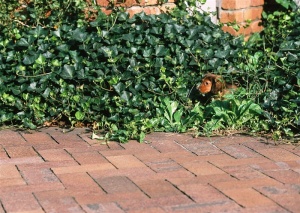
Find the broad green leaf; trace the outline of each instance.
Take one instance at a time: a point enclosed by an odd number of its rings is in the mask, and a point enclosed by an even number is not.
[[[72,25],[63,24],[60,28],[62,31],[68,32],[72,29]]]
[[[131,98],[131,93],[127,92],[128,91],[123,91],[122,93],[121,91],[121,96],[120,97],[127,102],[129,102]]]
[[[194,40],[197,36],[198,38],[199,31],[197,27],[193,27],[195,28],[191,28],[187,30],[188,38],[190,40]]]
[[[39,25],[32,31],[34,36],[34,37],[47,36],[48,34],[48,30],[46,30]]]
[[[80,103],[81,97],[82,96],[77,95],[75,95],[72,97],[74,101],[78,103],[79,101]]]
[[[276,2],[280,4],[287,9],[289,8],[290,4],[290,2],[285,0],[276,0]]]
[[[253,103],[252,103],[249,108],[250,111],[258,114],[263,114],[263,111],[261,107],[260,106],[260,105]]]
[[[87,38],[88,35],[87,32],[86,33],[83,29],[77,28],[77,29],[73,31],[73,39],[78,41],[81,42],[85,42]]]
[[[130,52],[134,54],[137,53],[138,49],[139,48],[133,47],[131,47],[130,50]]]
[[[50,59],[54,57],[54,56],[51,52],[47,51],[42,55],[47,59]]]
[[[121,82],[117,83],[119,84],[113,85],[113,86],[115,90],[118,94],[120,94],[124,91],[125,87],[125,85]]]
[[[165,34],[169,34],[175,32],[173,28],[173,25],[169,24],[166,24],[165,27]]]
[[[29,91],[35,91],[36,89],[37,83],[36,82],[32,82],[27,89]]]
[[[34,124],[33,123],[29,118],[25,118],[22,122],[23,122],[25,127],[31,129],[35,129],[38,127]]]
[[[288,53],[288,61],[293,62],[299,61],[298,60],[298,56],[296,54]]]
[[[115,115],[114,115],[108,118],[108,121],[112,121],[116,122],[120,121],[120,118],[118,114],[117,114]],[[114,125],[116,124],[111,124],[115,126],[115,131],[118,130],[117,126]]]
[[[78,52],[78,51],[74,50],[76,51],[69,51],[69,53],[76,63],[79,62],[83,61],[82,60],[82,58],[81,58],[79,53]]]
[[[85,79],[86,77],[85,70],[83,69],[81,69],[76,72],[78,79]]]
[[[78,110],[75,114],[76,119],[79,120],[83,120],[85,116],[83,112],[79,111]]]
[[[176,58],[178,59],[178,63],[180,64],[184,64],[182,63],[186,62],[186,57],[185,53],[177,53],[176,55],[177,57]]]
[[[223,61],[220,59],[216,58],[213,58],[207,62],[214,68],[217,68],[221,66]]]
[[[14,95],[19,95],[21,92],[22,91],[18,88],[12,88],[12,91]]]
[[[61,30],[59,27],[57,30],[52,32],[54,35],[60,38],[61,36]]]
[[[168,107],[171,114],[173,115],[175,111],[176,111],[178,107],[178,103],[174,101],[172,101],[170,105],[170,108]]]
[[[108,81],[111,86],[112,84],[112,86],[117,84],[120,80],[121,78],[118,76],[114,76],[110,79],[108,80],[110,81]]]
[[[183,44],[190,48],[192,48],[194,46],[195,42],[192,40],[184,40]]]
[[[27,47],[31,45],[28,41],[29,40],[24,39],[26,38],[21,38],[17,43],[18,46],[22,46]]]
[[[35,61],[36,63],[40,65],[44,65],[46,60],[45,55],[44,57],[41,53],[39,56]]]
[[[150,29],[150,33],[160,35],[161,33],[161,28],[155,27],[154,27]]]
[[[225,51],[218,50],[217,52],[216,50],[215,56],[218,58],[223,59],[227,57],[230,52],[230,50],[223,50]]]
[[[168,49],[166,48],[162,45],[159,45],[155,47],[155,55],[158,57],[164,56],[168,53]]]
[[[138,141],[141,142],[143,142],[146,136],[147,135],[143,132],[141,132],[138,137]]]
[[[57,67],[61,66],[61,62],[57,59],[56,59],[52,61],[51,62],[52,65]]]
[[[130,42],[134,42],[134,35],[131,33],[127,34],[126,34],[122,36],[122,39],[126,40]]]
[[[67,44],[64,44],[57,46],[57,49],[60,51],[65,52],[69,52],[69,46]]]
[[[66,65],[64,65],[62,70],[61,74],[60,74],[63,79],[73,79],[74,75],[74,73],[75,69],[74,66]]]
[[[200,33],[200,36],[205,42],[210,43],[211,43],[213,39],[212,35],[208,34]]]
[[[157,58],[156,57],[154,66],[159,68],[163,67],[164,62],[163,64],[163,58]]]
[[[35,56],[33,56],[25,55],[23,61],[23,62],[25,65],[29,65],[34,63],[37,57]]]
[[[180,124],[182,119],[183,111],[182,107],[181,109],[178,109],[174,114],[174,119],[177,124]]]
[[[211,59],[214,53],[212,49],[202,49],[201,51],[203,54],[203,58],[207,60],[207,59]]]
[[[143,57],[147,58],[151,56],[152,54],[152,49],[147,49],[146,47],[143,51]]]
[[[118,15],[118,20],[120,21],[124,21],[128,20],[129,14],[124,12],[123,12],[119,14]]]
[[[175,24],[174,23],[173,28],[177,34],[180,34],[184,32],[185,30],[186,29],[182,26],[177,24]]]
[[[7,54],[7,56],[6,61],[9,62],[12,60],[14,60],[15,56],[15,51],[9,51]]]
[[[51,91],[51,90],[48,86],[45,91],[44,91],[42,95],[44,98],[48,98]]]
[[[38,50],[42,52],[47,52],[47,51],[49,47],[49,45],[44,43],[42,43],[38,46]],[[44,42],[44,40],[40,41],[43,42]]]

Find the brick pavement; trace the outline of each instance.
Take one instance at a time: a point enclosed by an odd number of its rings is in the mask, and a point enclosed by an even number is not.
[[[276,145],[271,141],[265,139],[242,136],[229,137],[195,138],[185,134],[165,133],[152,133],[146,137],[147,143],[138,143],[134,141],[124,144],[111,142],[104,146],[100,141],[90,139],[91,133],[87,133],[84,129],[77,129],[68,133],[62,133],[61,129],[53,128],[47,128],[36,132],[28,133],[19,131],[7,130],[0,131],[0,212],[111,212],[115,213],[124,212],[132,213],[141,212],[248,212],[300,212],[300,147],[289,145]]]

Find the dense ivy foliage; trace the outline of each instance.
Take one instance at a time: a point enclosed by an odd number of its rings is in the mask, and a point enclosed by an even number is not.
[[[264,48],[256,53],[261,55],[258,57],[259,63],[263,65],[259,73],[264,82],[261,84],[265,89],[263,96],[263,103],[261,104],[266,112],[266,116],[273,130],[273,137],[276,139],[280,138],[284,135],[291,137],[299,137],[300,123],[300,63],[299,59],[300,55],[300,33],[300,10],[290,0],[288,5],[287,1],[283,1],[284,6],[294,8],[294,11],[290,10],[276,11],[270,14],[265,13],[263,14],[267,25],[262,35],[263,42],[261,42]]]
[[[106,139],[116,140],[124,142],[132,138],[143,141],[145,134],[152,131],[171,131],[184,132],[192,130],[198,135],[208,135],[219,130],[271,131],[276,139],[285,136],[294,137],[300,127],[299,114],[299,87],[300,83],[299,56],[299,13],[293,13],[287,27],[292,32],[284,31],[284,38],[269,37],[273,31],[267,28],[265,36],[254,35],[248,42],[244,42],[243,38],[233,37],[223,32],[220,27],[212,23],[209,16],[197,13],[190,15],[181,10],[176,10],[171,14],[152,15],[138,14],[130,19],[127,13],[120,11],[108,16],[100,13],[92,22],[86,22],[78,18],[57,21],[55,13],[42,20],[43,24],[27,21],[26,25],[4,25],[0,30],[0,125],[16,125],[33,129],[55,121],[67,121],[72,126],[83,124],[93,124],[93,128],[103,130]],[[241,88],[233,95],[228,96],[226,100],[218,100],[209,102],[207,98],[199,94],[196,88],[202,77],[207,72],[222,74],[227,81],[239,82]]]

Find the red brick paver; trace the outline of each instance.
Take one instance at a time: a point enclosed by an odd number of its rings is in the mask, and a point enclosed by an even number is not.
[[[300,212],[300,148],[292,145],[277,145],[273,142],[260,138],[242,136],[230,137],[194,138],[186,134],[164,133],[154,133],[147,135],[145,143],[141,144],[135,141],[123,144],[93,140],[90,138],[91,134],[83,129],[77,129],[66,133],[57,128],[48,128],[32,133],[19,131],[7,130],[0,131],[0,212],[92,212],[133,213],[144,212],[148,213],[175,212],[281,212]]]

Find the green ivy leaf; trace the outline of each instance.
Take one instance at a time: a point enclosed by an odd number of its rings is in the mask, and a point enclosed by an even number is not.
[[[183,113],[183,109],[181,108],[182,109],[178,109],[174,114],[174,119],[175,121],[178,125],[181,124],[182,117]]]
[[[33,56],[25,55],[23,61],[23,62],[25,65],[29,65],[34,63],[37,57],[35,56]]]
[[[81,58],[79,52],[75,50],[76,51],[69,51],[69,53],[72,58],[72,60],[73,58],[75,62],[81,62]]]
[[[151,57],[152,53],[152,49],[148,48],[150,49],[145,48],[144,50],[143,48],[143,56],[144,58],[148,58]]]
[[[80,69],[80,70],[76,72],[78,79],[86,79],[86,74],[84,73],[86,73],[84,69]]]
[[[41,54],[39,56],[35,61],[36,63],[40,65],[44,65],[46,60],[46,57]]]
[[[7,56],[6,61],[9,62],[13,60],[14,60],[15,56],[15,51],[9,51],[7,54]]]
[[[51,91],[51,89],[50,88],[46,88],[42,95],[44,98],[48,98]]]
[[[39,25],[32,31],[34,36],[34,37],[38,38],[36,37],[47,36],[48,34],[48,30],[45,29]]]
[[[59,27],[57,30],[52,32],[55,36],[60,38],[62,35],[61,34],[61,30]]]
[[[57,45],[57,49],[62,52],[69,52],[69,46],[67,44],[63,44],[58,46]]]
[[[134,42],[134,37],[133,33],[128,33],[130,34],[126,34],[122,36],[122,40],[123,39],[130,42]]]
[[[51,62],[52,65],[57,67],[61,66],[61,62],[57,59],[56,59],[52,61]]]
[[[119,14],[118,19],[120,21],[127,21],[129,16],[129,15],[130,14],[123,12]]]
[[[38,88],[36,88],[37,84],[37,82],[34,82],[30,83],[30,84],[27,90],[30,91],[34,91]]]
[[[155,55],[158,57],[165,56],[168,52],[169,50],[162,45],[159,45],[155,47]]]
[[[229,55],[230,51],[229,48],[228,50],[220,51],[221,50],[216,51],[215,56],[218,58],[224,59]]]
[[[193,28],[188,29],[187,34],[188,34],[188,38],[189,40],[193,40],[197,37],[198,37],[199,32],[198,28],[195,27]]]
[[[86,33],[83,29],[77,28],[77,29],[73,31],[73,39],[80,42],[85,42],[88,36],[87,31]]]
[[[138,140],[140,143],[143,142],[146,136],[147,135],[143,132],[141,132],[138,137]]]
[[[26,38],[21,38],[17,43],[18,46],[29,47],[31,44],[27,41],[29,40],[24,39]]]
[[[77,111],[75,114],[75,118],[80,121],[84,119],[85,117],[84,113],[80,111]]]
[[[174,23],[173,28],[177,34],[180,34],[184,32],[185,30],[185,28],[181,25],[175,24]]]
[[[288,61],[293,62],[299,61],[298,60],[298,56],[296,54],[288,53]]]
[[[121,82],[117,83],[119,84],[113,85],[113,87],[118,94],[120,94],[124,91],[125,87],[125,85]]]
[[[65,65],[64,64],[61,74],[60,74],[63,79],[73,79],[74,75],[75,68],[73,67],[75,66]]]
[[[132,94],[126,91],[124,91],[120,94],[122,95],[120,96],[124,101],[129,102]]]

